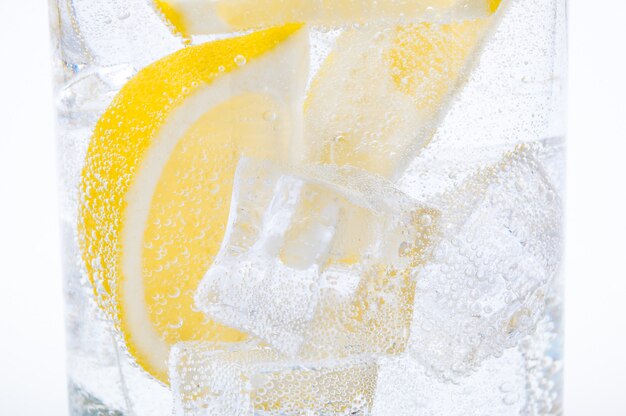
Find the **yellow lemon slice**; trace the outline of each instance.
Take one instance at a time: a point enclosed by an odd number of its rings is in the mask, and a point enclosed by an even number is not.
[[[209,34],[284,24],[290,22],[303,22],[315,25],[330,26],[343,26],[356,23],[378,23],[395,24],[425,21],[434,22],[445,22],[483,17],[492,14],[497,8],[500,0],[319,0],[155,0],[155,6],[176,30],[186,36],[194,34]]]
[[[154,5],[156,9],[170,25],[172,29],[177,32],[184,37],[188,37],[191,35],[188,31],[188,24],[186,23],[186,19],[182,12],[180,11],[180,7],[173,6],[168,2],[164,0],[154,0]]]
[[[468,72],[494,17],[489,17],[448,24],[422,23],[385,29],[375,28],[347,29],[337,40],[334,48],[322,66],[312,84],[306,103],[306,135],[301,154],[311,161],[341,165],[351,165],[392,178],[402,170],[404,166],[430,139],[454,92],[458,90]]]
[[[197,340],[232,342],[244,339],[244,334],[212,322],[193,308],[193,295],[197,284],[210,265],[220,246],[227,222],[234,174],[237,162],[242,154],[263,157],[279,154],[290,138],[298,135],[308,64],[306,36],[298,31],[300,25],[292,24],[183,49],[143,69],[124,86],[97,124],[90,142],[81,178],[78,236],[86,271],[94,287],[97,302],[114,322],[128,349],[139,365],[162,382],[167,382],[167,359],[170,346],[178,341]]]

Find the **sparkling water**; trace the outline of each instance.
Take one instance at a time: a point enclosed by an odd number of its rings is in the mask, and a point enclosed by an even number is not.
[[[190,297],[198,314],[245,334],[245,341],[232,343],[185,339],[170,343],[166,382],[148,373],[97,297],[79,245],[80,186],[85,157],[96,124],[121,89],[146,66],[179,50],[251,32],[222,30],[180,37],[147,0],[51,0],[51,21],[55,46],[55,73],[60,157],[70,403],[71,415],[300,415],[443,416],[562,415],[562,305],[561,252],[565,143],[563,130],[565,5],[564,0],[504,0],[447,98],[427,111],[416,111],[413,99],[404,98],[377,74],[375,64],[387,59],[381,46],[395,24],[415,24],[434,13],[388,21],[384,19],[305,26],[308,51],[292,55],[308,56],[305,75],[307,96],[293,114],[321,114],[313,120],[295,120],[292,151],[286,157],[273,148],[261,156],[238,158],[228,219],[218,252]],[[360,39],[346,56],[332,56],[350,36]],[[335,59],[336,74],[322,83],[318,79],[329,59]],[[238,55],[236,66],[253,68],[253,61]],[[419,70],[425,73],[444,64],[435,59]],[[433,84],[420,88],[420,100],[427,100]],[[278,115],[270,111],[262,117],[272,123]],[[270,74],[265,78],[283,86],[283,80]],[[346,92],[357,92],[349,101],[341,101]]]

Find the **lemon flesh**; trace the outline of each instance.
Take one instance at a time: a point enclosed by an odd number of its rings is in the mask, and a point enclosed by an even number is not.
[[[167,2],[163,0],[154,0],[154,5],[156,9],[162,16],[170,25],[173,30],[184,37],[189,37],[190,35],[187,27],[186,20],[183,14],[178,9]]]
[[[167,358],[170,345],[178,341],[197,340],[236,342],[245,338],[244,334],[211,322],[194,309],[192,296],[197,284],[219,249],[228,215],[234,171],[241,153],[264,158],[284,147],[289,137],[297,136],[299,115],[306,74],[293,82],[285,81],[298,76],[298,62],[304,61],[301,35],[292,36],[301,25],[287,25],[246,35],[183,49],[143,69],[122,89],[97,124],[89,146],[81,178],[78,235],[85,269],[94,288],[96,301],[113,321],[129,352],[141,367],[163,382],[167,382]],[[287,68],[285,77],[275,77],[280,67]]]
[[[493,13],[498,7],[500,0],[384,0],[380,1],[366,0],[156,0],[156,8],[161,11],[163,16],[178,32],[188,36],[195,34],[210,34],[271,26],[294,22],[301,22],[313,25],[332,27],[348,26],[357,23],[373,23],[390,25],[411,23],[427,21],[440,23],[485,17]]]

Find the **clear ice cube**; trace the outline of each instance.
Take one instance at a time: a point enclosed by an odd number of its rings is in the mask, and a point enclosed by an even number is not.
[[[247,344],[220,344],[196,342],[176,344],[172,349],[170,357],[170,380],[174,397],[175,415],[194,416],[227,415],[231,416],[276,415],[369,415],[376,385],[377,367],[375,360],[366,357],[352,358],[348,360],[319,361],[315,362],[293,361],[283,358],[276,351]]]
[[[523,353],[516,349],[509,349],[499,358],[488,359],[477,371],[470,374],[459,383],[439,380],[419,362],[408,356],[380,358],[379,363],[377,384],[371,416],[482,416],[486,415],[517,416],[525,413],[528,399],[526,365]]]
[[[429,246],[430,236],[437,222],[437,212],[414,202],[380,178],[353,168],[313,167],[298,175],[268,162],[243,159],[237,170],[229,223],[220,253],[202,281],[196,295],[196,305],[211,318],[226,325],[250,332],[287,355],[344,356],[360,353],[402,351],[406,345],[412,313],[414,282],[411,272],[422,260]]]
[[[488,357],[501,355],[505,349],[513,346],[533,330],[543,313],[548,290],[557,272],[559,262],[561,214],[560,201],[540,165],[527,147],[520,147],[507,155],[497,164],[478,172],[454,190],[443,194],[431,201],[441,211],[441,231],[430,260],[416,270],[417,279],[410,347],[411,353],[437,373],[448,379],[466,373]]]
[[[106,66],[114,65],[122,62],[133,66],[139,69],[161,57],[169,54],[182,47],[182,40],[174,36],[150,3],[143,0],[111,0],[104,2],[95,2],[88,0],[68,0],[62,7],[62,12],[67,13],[68,34],[80,39],[77,45],[72,45],[76,54],[70,57],[81,63]]]

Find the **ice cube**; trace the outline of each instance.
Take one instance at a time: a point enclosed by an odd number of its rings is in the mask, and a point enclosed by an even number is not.
[[[431,202],[441,210],[441,235],[430,260],[422,267],[418,267],[413,322],[411,329],[410,349],[413,355],[443,377],[453,378],[470,370],[488,357],[501,355],[505,349],[515,345],[526,335],[531,332],[543,313],[546,294],[557,272],[560,258],[560,237],[561,215],[560,201],[529,148],[521,147],[508,154],[497,164],[481,171],[471,177],[461,186],[442,195]]]
[[[454,382],[441,380],[423,364],[408,355],[380,358],[372,416],[480,416],[489,415],[508,416],[531,415],[562,415],[562,375],[563,365],[561,352],[562,330],[560,295],[554,293],[548,304],[547,312],[538,324],[534,333],[526,337],[517,347],[508,349],[499,357],[487,358],[479,368]]]
[[[237,170],[230,218],[223,244],[214,263],[203,279],[196,294],[196,305],[213,320],[252,333],[286,354],[305,353],[310,356],[344,356],[358,353],[400,351],[406,344],[412,312],[414,285],[411,270],[420,263],[429,245],[429,238],[437,221],[437,212],[414,202],[380,178],[354,168],[315,167],[298,174],[267,162],[243,159]]]
[[[179,49],[182,45],[182,40],[173,35],[160,16],[149,3],[143,0],[110,0],[106,2],[93,2],[89,0],[73,0],[67,3],[68,7],[62,6],[62,12],[67,13],[67,24],[71,25],[68,35],[78,37],[80,40],[75,48],[80,50],[82,57],[78,62],[107,66],[122,62],[130,64],[139,69],[150,63]]]
[[[523,414],[527,404],[527,379],[524,356],[520,350],[510,348],[501,357],[488,359],[481,368],[456,383],[440,380],[419,362],[407,356],[380,358],[379,363],[377,383],[372,412],[372,416],[481,416],[485,415],[516,416]]]
[[[243,344],[222,344],[191,342],[174,345],[170,357],[170,379],[174,397],[175,415],[198,416],[227,415],[231,416],[274,415],[369,415],[376,385],[377,367],[375,360],[367,357],[362,357],[339,361],[297,362],[283,358],[276,352],[270,349]]]
[[[420,201],[429,201],[443,193],[450,192],[461,186],[480,169],[490,165],[497,164],[513,147],[507,145],[479,148],[465,147],[461,149],[455,149],[441,146],[441,142],[433,142],[420,151],[415,158],[409,171],[395,183],[401,191]]]

